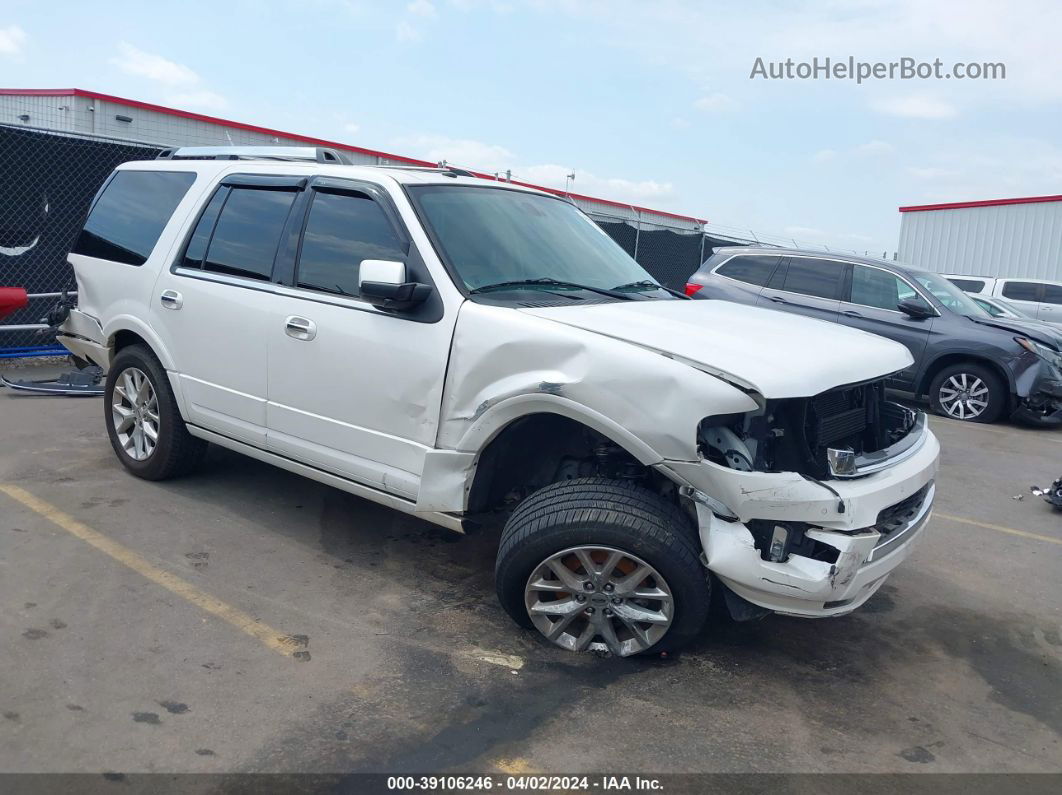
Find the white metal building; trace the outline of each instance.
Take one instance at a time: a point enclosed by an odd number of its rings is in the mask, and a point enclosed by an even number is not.
[[[1045,196],[900,207],[901,225],[897,256],[900,261],[935,272],[993,277],[1020,277],[1062,281],[1062,195]]]
[[[418,159],[209,116],[81,89],[0,89],[0,124],[22,124],[27,127],[108,137],[169,147],[180,146],[281,144],[326,146],[344,151],[353,162],[377,165],[396,163],[426,166],[436,165]],[[655,225],[681,230],[702,230],[706,220],[611,200],[531,185],[547,191],[568,196],[585,211],[599,217],[604,216],[631,223]],[[454,167],[468,167],[476,164],[453,163]]]

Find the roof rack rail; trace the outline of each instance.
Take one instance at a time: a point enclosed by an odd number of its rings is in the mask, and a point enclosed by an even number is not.
[[[457,176],[475,178],[483,178],[478,175],[468,170],[451,166],[420,166],[391,163],[382,163],[372,167],[376,167],[409,171],[432,172],[452,176]]]
[[[324,147],[270,146],[199,146],[197,147],[183,147],[164,150],[157,155],[157,159],[186,160],[258,160],[299,161],[350,165],[349,159],[336,149]]]

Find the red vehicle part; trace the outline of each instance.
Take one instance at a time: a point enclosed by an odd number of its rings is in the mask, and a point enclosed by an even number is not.
[[[0,287],[0,320],[4,319],[19,309],[26,307],[28,303],[28,296],[24,288]]]

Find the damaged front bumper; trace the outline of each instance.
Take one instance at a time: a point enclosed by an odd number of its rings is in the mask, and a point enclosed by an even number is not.
[[[918,448],[887,467],[861,478],[810,481],[795,473],[738,472],[707,462],[665,462],[669,475],[689,484],[696,508],[706,567],[737,595],[765,610],[805,617],[825,617],[847,614],[862,605],[883,583],[889,573],[908,557],[923,533],[932,513],[940,444],[927,429]],[[802,543],[799,553],[786,550],[773,561],[763,540],[762,527],[798,528]]]

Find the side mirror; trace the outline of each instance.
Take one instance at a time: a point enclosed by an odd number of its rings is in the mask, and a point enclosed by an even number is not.
[[[431,293],[431,285],[406,281],[406,268],[404,263],[396,261],[366,259],[361,262],[359,270],[359,290],[362,298],[380,309],[392,311],[404,311],[423,303]]]
[[[901,301],[897,304],[897,308],[902,312],[915,319],[924,319],[935,315],[934,311],[928,306],[924,302],[913,299],[906,299]]]

